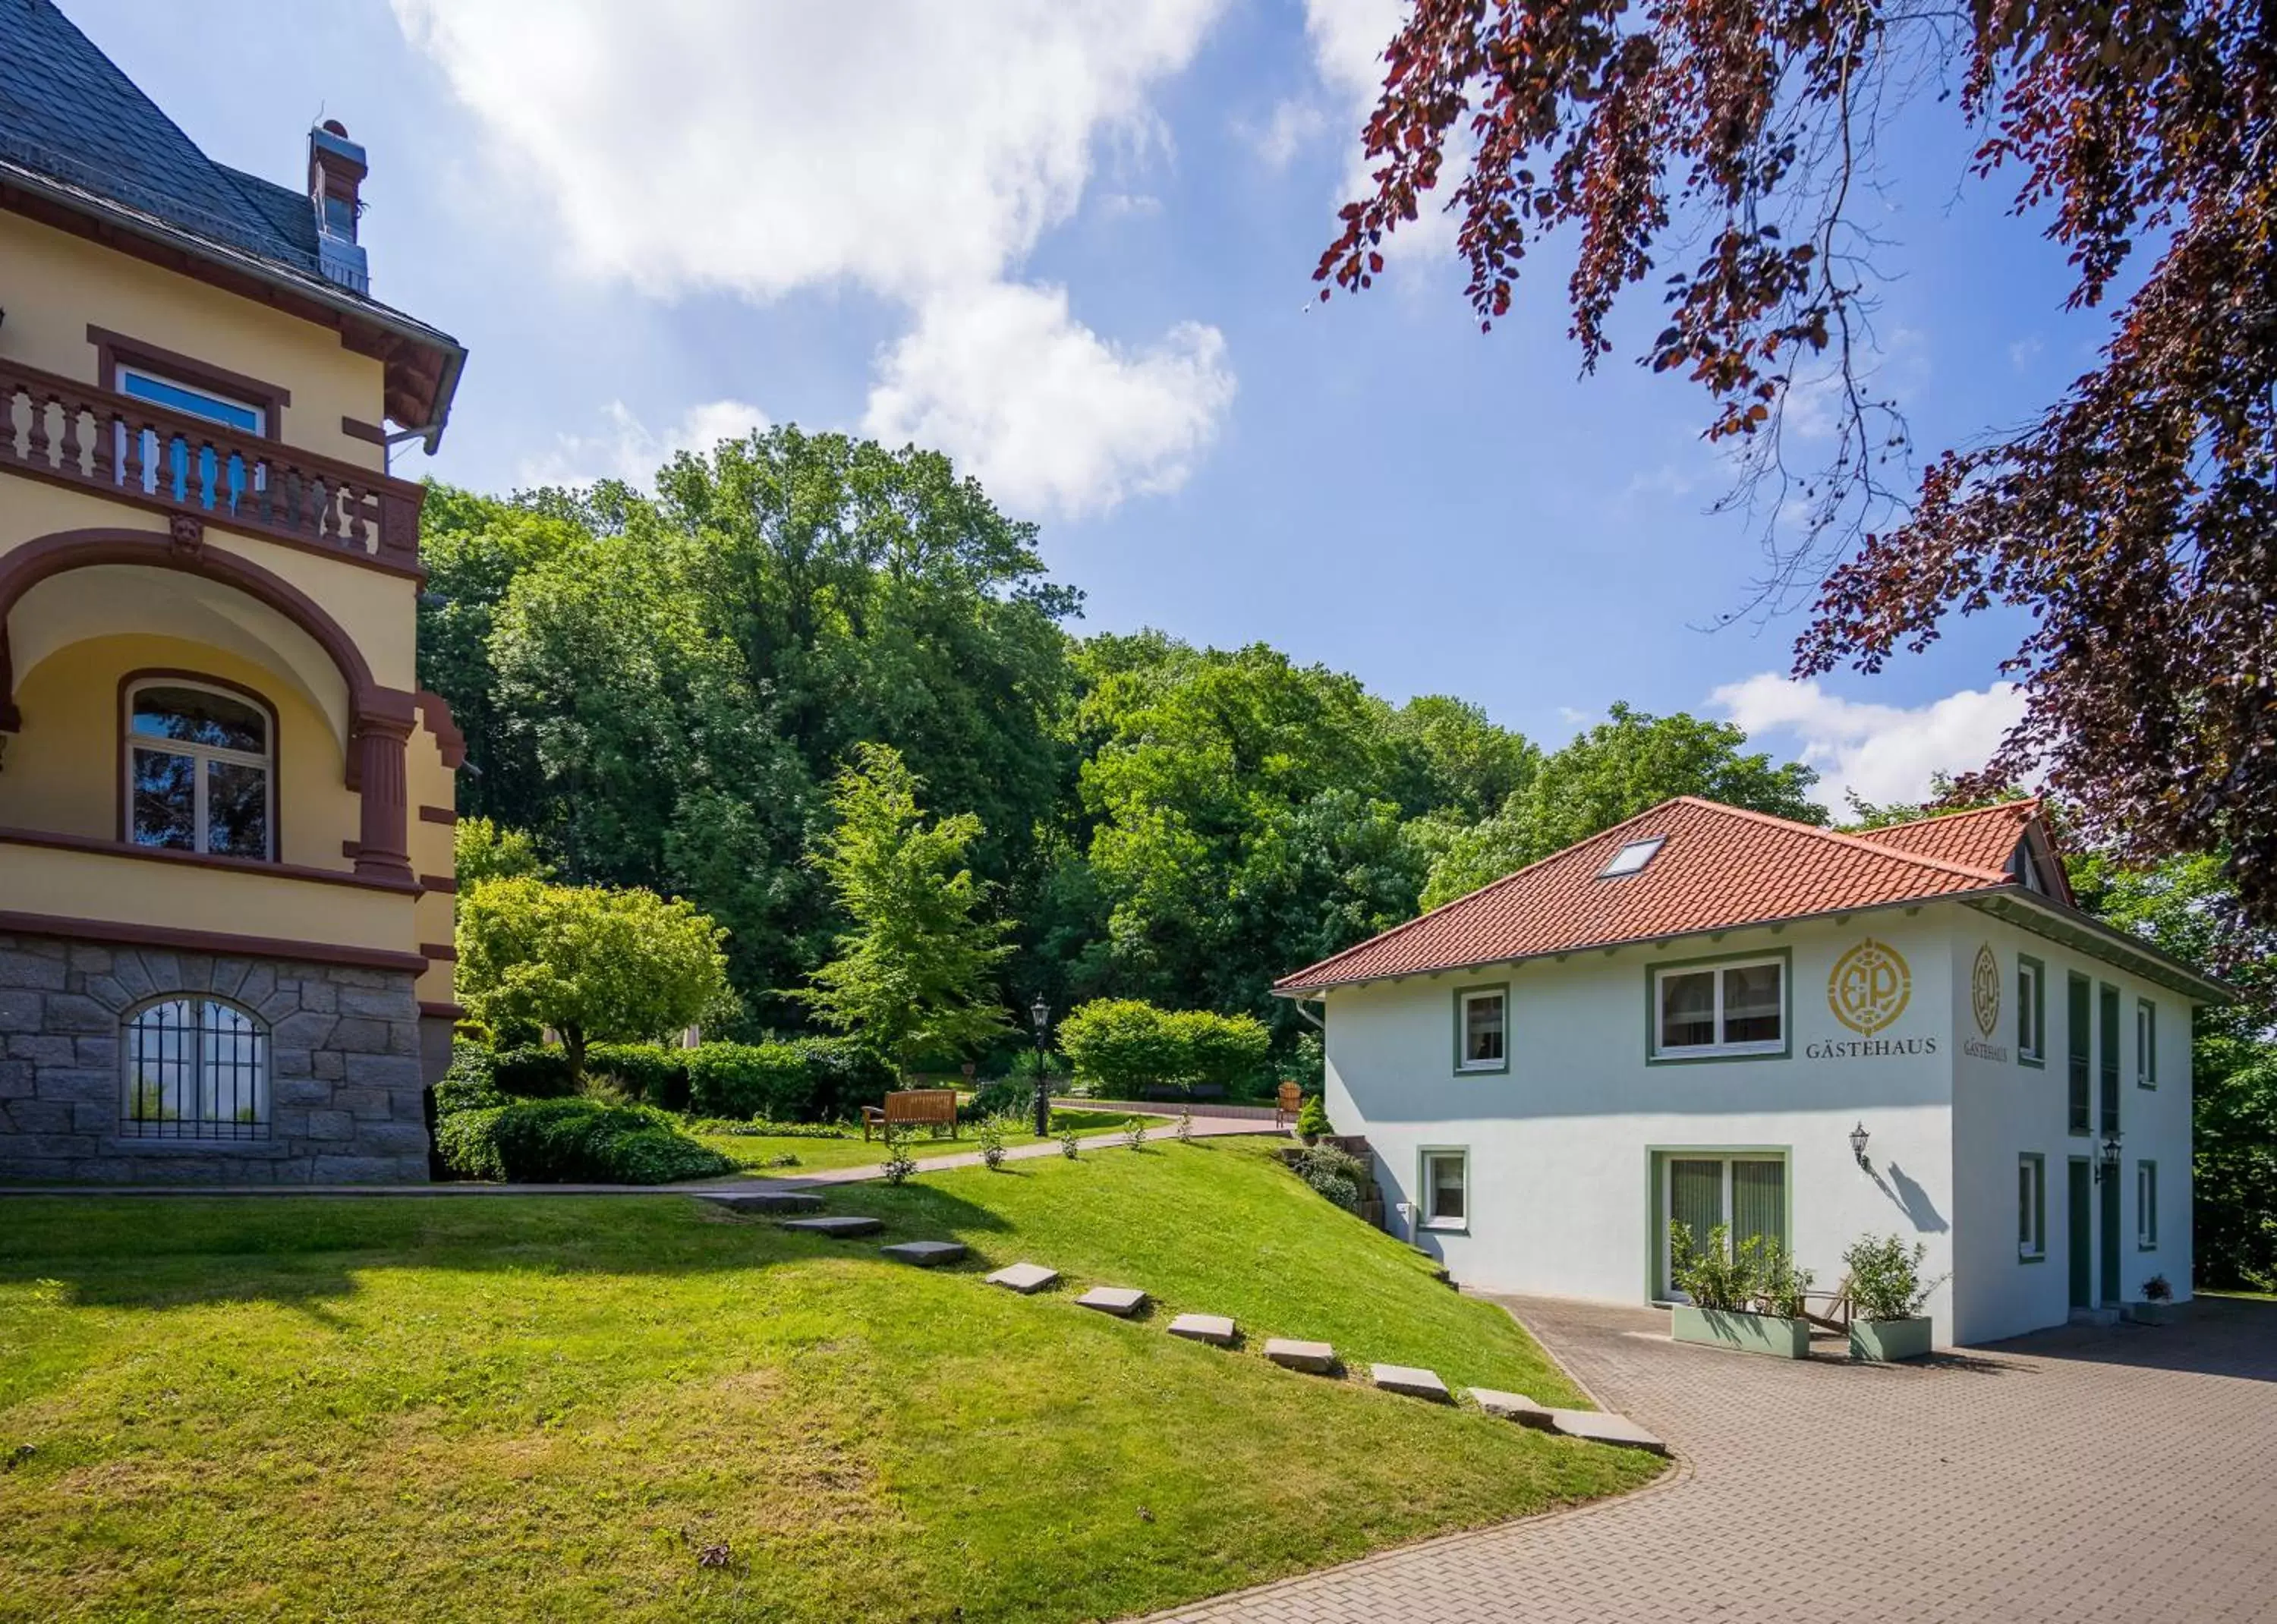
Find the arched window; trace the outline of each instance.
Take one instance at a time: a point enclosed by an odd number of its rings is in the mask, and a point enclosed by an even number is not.
[[[249,699],[217,687],[178,678],[137,681],[128,692],[126,782],[128,838],[136,844],[229,856],[270,859],[274,845],[274,728],[268,711]]]
[[[148,1005],[129,1017],[125,1028],[126,1073],[120,1132],[123,1137],[219,1141],[266,1140],[269,1133],[268,1034],[255,1017],[232,1005],[209,998],[180,997]]]

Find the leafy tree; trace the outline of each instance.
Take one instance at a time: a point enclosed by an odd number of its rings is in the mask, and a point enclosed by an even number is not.
[[[2194,1255],[2200,1280],[2209,1286],[2277,1290],[2277,930],[2256,925],[2245,916],[2220,854],[2187,855],[2147,867],[2125,865],[2107,852],[2090,852],[2070,859],[2067,874],[2082,907],[2181,958],[2224,977],[2237,993],[2235,1002],[2199,1010],[2192,1038]]]
[[[560,1035],[574,1074],[582,1076],[588,1047],[594,1043],[657,1041],[711,1014],[727,995],[722,930],[685,899],[665,899],[646,890],[557,885],[522,877],[484,880],[460,896],[456,931],[459,993],[473,1017],[486,1023],[525,1023],[550,1028]]]
[[[1658,718],[1616,702],[1607,718],[1544,759],[1528,785],[1512,795],[1495,816],[1466,829],[1441,831],[1420,903],[1428,908],[1458,897],[1679,795],[1695,795],[1809,823],[1824,824],[1827,815],[1808,794],[1817,775],[1798,763],[1775,766],[1764,753],[1745,753],[1746,735],[1733,725],[1701,720],[1683,713]]]
[[[829,1026],[858,1035],[907,1074],[920,1058],[982,1043],[1010,1025],[994,991],[994,968],[1015,950],[1002,940],[1008,925],[975,916],[989,889],[963,865],[983,827],[969,811],[925,823],[917,798],[922,784],[891,747],[864,743],[834,783],[830,801],[837,823],[811,856],[854,928],[836,937],[837,956],[812,974],[810,987],[796,993]]]
[[[1846,831],[1871,830],[1933,816],[1974,809],[2025,798],[2026,791],[2012,786],[1973,786],[1966,791],[1947,773],[1937,770],[1931,774],[1930,799],[1922,802],[1870,803],[1853,790],[1845,791],[1850,816],[1839,826]],[[2052,821],[2061,821],[2061,812],[2052,801],[2044,809]]]
[[[552,868],[541,858],[534,843],[525,832],[501,826],[487,817],[461,816],[453,829],[454,863],[453,873],[462,890],[486,879],[527,877],[546,880],[554,877]]]
[[[2143,860],[2176,850],[2223,854],[2246,909],[2277,923],[2277,20],[2256,0],[2121,6],[1687,0],[1639,10],[1622,0],[1417,0],[1387,49],[1383,92],[1364,134],[1373,190],[1346,209],[1315,277],[1357,292],[1382,271],[1383,239],[1416,217],[1451,167],[1471,305],[1486,325],[1505,315],[1533,239],[1570,227],[1580,239],[1566,294],[1587,369],[1609,352],[1619,296],[1649,277],[1665,286],[1666,321],[1641,358],[1656,370],[1680,369],[1711,397],[1708,437],[1746,447],[1742,497],[1762,497],[1774,564],[1768,600],[1820,581],[1816,613],[1796,650],[1799,673],[1880,666],[1937,639],[1946,617],[2007,603],[2030,617],[2014,658],[2029,708],[1984,770],[1992,785],[2045,776],[2074,802],[2089,837]],[[1911,497],[1892,481],[1908,454],[1904,420],[1866,376],[1885,174],[1878,140],[1918,87],[1960,86],[1951,106],[1980,136],[1973,177],[2014,176],[2015,216],[2036,219],[2076,268],[2070,307],[2115,307],[2100,359],[2035,421],[1935,458]],[[1831,459],[1793,476],[1780,449],[1797,385],[1833,402]],[[1799,540],[1776,528],[1793,509],[1808,514]]]

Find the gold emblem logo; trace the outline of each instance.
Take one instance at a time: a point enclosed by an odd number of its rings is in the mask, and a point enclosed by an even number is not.
[[[1982,1036],[1988,1040],[1994,1036],[1999,1022],[2001,1001],[2001,978],[1997,960],[1990,945],[1981,945],[1974,962],[1971,988],[1974,1013]]]
[[[1828,1001],[1832,1013],[1846,1027],[1870,1036],[1893,1023],[1903,1012],[1910,998],[1910,973],[1905,960],[1892,948],[1868,937],[1843,954],[1835,963],[1828,984]]]

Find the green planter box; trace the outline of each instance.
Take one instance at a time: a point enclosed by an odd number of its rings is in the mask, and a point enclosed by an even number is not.
[[[1797,1360],[1809,1355],[1809,1322],[1748,1313],[1705,1310],[1684,1303],[1672,1307],[1672,1336],[1676,1340]]]
[[[1930,1354],[1932,1345],[1932,1320],[1923,1317],[1889,1321],[1853,1321],[1849,1332],[1850,1357],[1857,1361],[1887,1362],[1923,1357]]]

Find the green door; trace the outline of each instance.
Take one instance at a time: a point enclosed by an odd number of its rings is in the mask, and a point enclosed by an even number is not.
[[[2090,1307],[2093,1301],[2091,1264],[2090,1213],[2093,1187],[2090,1165],[2085,1159],[2074,1158],[2069,1161],[2067,1199],[2069,1271],[2069,1304],[2075,1308]]]
[[[2119,1304],[2122,1297],[2120,1276],[2120,1247],[2121,1220],[2120,1182],[2115,1168],[2100,1184],[2101,1253],[2101,1301],[2107,1306]]]

